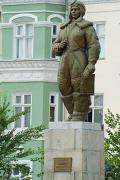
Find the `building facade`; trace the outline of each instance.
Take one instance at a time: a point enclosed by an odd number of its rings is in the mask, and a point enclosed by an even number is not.
[[[2,48],[1,52],[0,69],[0,90],[5,92],[12,107],[14,107],[16,112],[19,112],[26,109],[30,109],[30,113],[25,116],[22,116],[20,120],[10,126],[17,128],[18,131],[25,128],[33,127],[38,126],[42,124],[48,127],[50,122],[62,121],[63,117],[63,106],[60,97],[57,84],[57,71],[59,62],[57,58],[54,57],[51,52],[52,42],[56,37],[59,26],[59,24],[65,21],[65,3],[61,1],[32,1],[28,0],[24,1],[19,0],[13,1],[14,0],[8,1],[1,1],[1,20],[0,29],[2,34],[2,38],[0,42]],[[33,162],[31,162],[29,158],[19,162],[29,164],[33,172],[32,179],[43,179],[37,177],[36,174],[40,173],[42,167],[39,163]],[[43,145],[42,141],[35,140],[25,145],[28,147],[32,147],[36,148]],[[13,173],[13,177],[18,177],[21,175],[16,169]]]
[[[8,99],[17,112],[29,108],[31,112],[25,117],[23,117],[13,125],[17,130],[28,127],[34,127],[43,124],[50,127],[54,122],[63,121],[67,115],[66,111],[60,99],[60,96],[57,84],[57,71],[60,59],[51,53],[52,42],[54,41],[59,31],[59,25],[67,20],[69,10],[68,6],[71,1],[69,0],[51,0],[47,1],[43,0],[1,0],[1,12],[0,35],[1,38],[0,43],[0,90],[6,92]],[[95,95],[91,97],[91,110],[88,116],[88,121],[103,123],[103,118],[108,108],[114,113],[120,113],[120,103],[119,99],[120,85],[120,75],[119,46],[120,38],[119,34],[120,28],[120,0],[106,0],[82,0],[86,5],[86,11],[85,19],[92,21],[97,32],[101,46],[101,52],[100,57],[96,65]],[[34,173],[32,178],[35,180],[40,179],[34,175],[40,171],[40,164],[31,163],[28,158],[22,163],[29,163]],[[27,145],[36,147],[42,144],[40,141],[35,140]],[[14,176],[19,176],[19,174]]]
[[[120,67],[119,54],[119,46],[120,38],[119,34],[120,26],[120,1],[118,0],[115,1],[111,0],[97,0],[93,1],[91,0],[84,1],[86,4],[87,11],[86,15],[86,19],[90,20],[90,21],[94,22],[98,35],[101,45],[101,53],[100,58],[97,63],[96,66],[96,76],[95,93],[98,94],[102,94],[103,96],[103,115],[106,114],[108,109],[109,109],[114,113],[119,113],[120,115],[120,102],[119,100],[120,96],[119,91],[120,93],[120,70],[119,65]]]

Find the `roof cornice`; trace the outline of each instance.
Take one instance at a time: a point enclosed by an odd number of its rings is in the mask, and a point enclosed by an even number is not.
[[[81,0],[83,3],[88,4],[96,4],[109,3],[116,3],[120,2],[120,0]]]
[[[3,5],[9,5],[24,4],[29,4],[42,3],[57,4],[65,5],[65,0],[0,0],[0,4]]]

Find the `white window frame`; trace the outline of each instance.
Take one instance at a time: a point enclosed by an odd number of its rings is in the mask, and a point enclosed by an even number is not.
[[[53,123],[58,122],[58,110],[59,106],[58,108],[59,104],[58,106],[59,102],[59,93],[55,92],[50,92],[49,97],[49,123]],[[55,118],[53,122],[51,121],[50,120],[50,107],[54,107],[55,109]],[[55,102],[53,103],[51,103],[51,96],[54,96],[55,98]]]
[[[104,110],[104,94],[102,93],[98,94],[100,93],[97,93],[92,96],[91,97],[91,104],[90,108],[92,112],[92,123],[95,123],[94,118],[95,120],[94,116],[94,112],[96,109],[100,109]],[[103,105],[99,106],[95,106],[94,104],[95,100],[95,96],[102,96],[103,98]],[[102,117],[102,121],[103,123],[103,119]]]
[[[97,34],[98,36],[99,40],[100,38],[104,39],[105,43],[104,41],[105,45],[104,43],[105,47],[105,50],[104,57],[100,57],[99,55],[99,60],[102,60],[106,58],[106,38],[105,33],[104,31],[104,35],[100,36]],[[94,22],[94,26],[95,30],[97,29],[97,25],[104,25],[105,28],[106,26],[106,25],[105,21],[101,21],[99,22]],[[102,51],[102,46],[101,49]],[[97,30],[96,32],[97,33]]]
[[[30,167],[30,172],[32,172],[33,163],[29,160],[20,160],[16,161],[12,161],[11,164],[15,165],[13,164],[19,164],[28,165],[26,166]],[[18,174],[20,175],[14,175],[13,173],[13,169],[12,171],[12,176],[10,177],[15,178],[19,178],[19,180],[20,180],[24,179],[20,177],[21,175],[21,173]],[[30,175],[29,175],[31,180],[32,180],[32,176]],[[24,176],[24,178],[25,178],[25,177]]]
[[[22,107],[22,110],[23,112],[25,107],[30,107],[30,126],[31,127],[32,113],[32,94],[29,92],[20,92],[22,93],[18,92],[17,93],[13,93],[12,98],[12,105],[14,108],[17,107]],[[12,123],[12,127],[19,131],[20,130],[24,129],[29,128],[29,127],[25,127],[24,124],[24,115],[22,115],[21,118],[21,127],[15,127],[15,123],[16,122]],[[31,97],[31,103],[29,104],[24,104],[24,96],[26,95],[30,95]],[[21,103],[19,104],[20,103],[16,103],[16,96],[21,96]]]
[[[13,46],[13,58],[18,60],[31,59],[33,58],[33,51],[34,37],[34,24],[32,23],[21,23],[19,24],[15,24],[14,27],[14,39],[13,43],[14,41]],[[18,58],[17,57],[17,39],[19,38],[23,39],[23,52],[22,57]],[[26,44],[25,43],[27,38],[31,38],[32,39],[31,50],[32,48],[31,57],[26,57],[25,51],[26,49]],[[26,26],[28,25],[32,25],[33,31],[32,30],[32,35],[30,36],[25,35]],[[19,26],[23,26],[23,35],[21,36],[17,35],[17,29]]]
[[[56,22],[52,23],[51,36],[51,53],[52,51],[52,47],[53,39],[56,39],[59,33],[60,29],[60,24],[62,24],[57,22],[55,23]],[[57,27],[56,34],[54,36],[53,32],[53,29],[54,25]],[[52,57],[52,52],[51,54],[51,58],[54,59],[58,59],[59,61],[60,57],[58,56]]]

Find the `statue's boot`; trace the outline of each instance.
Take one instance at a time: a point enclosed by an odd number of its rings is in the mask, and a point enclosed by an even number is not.
[[[86,95],[82,95],[79,93],[74,93],[73,96],[74,106],[72,118],[72,121],[85,121],[87,119],[87,115],[89,110],[90,102],[90,97]]]
[[[73,95],[71,94],[66,96],[61,96],[61,98],[69,114],[68,120],[71,120],[72,119],[73,109]]]

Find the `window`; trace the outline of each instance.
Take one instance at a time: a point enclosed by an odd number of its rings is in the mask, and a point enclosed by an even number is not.
[[[15,122],[15,128],[21,128],[30,127],[31,111],[31,95],[29,94],[15,94],[14,97],[14,105],[15,113],[20,112],[26,110],[28,110],[28,113],[24,115],[22,115],[20,119]]]
[[[100,59],[104,59],[105,57],[105,24],[103,23],[97,23],[96,22],[95,27],[99,40],[101,46]]]
[[[57,37],[59,30],[59,25],[57,24],[53,24],[52,31],[52,44],[54,42]],[[55,53],[52,52],[52,58],[56,58]]]
[[[17,25],[15,29],[15,41],[16,49],[15,58],[20,59],[32,58],[33,44],[33,25],[31,24],[25,24],[23,25]]]
[[[49,98],[49,121],[52,122],[58,121],[58,93],[50,93]]]
[[[87,119],[88,122],[101,123],[102,125],[103,121],[103,95],[101,94],[97,94],[93,96],[91,96],[91,101],[90,112],[88,114],[88,121]]]
[[[21,180],[31,179],[32,180],[32,178],[30,174],[32,171],[32,162],[29,160],[22,160],[20,161],[12,162],[12,167],[13,165],[12,172],[12,178],[18,179]],[[26,165],[24,166],[28,168],[30,172],[29,175],[26,176],[25,174],[25,177],[20,169],[22,169],[22,165]]]

